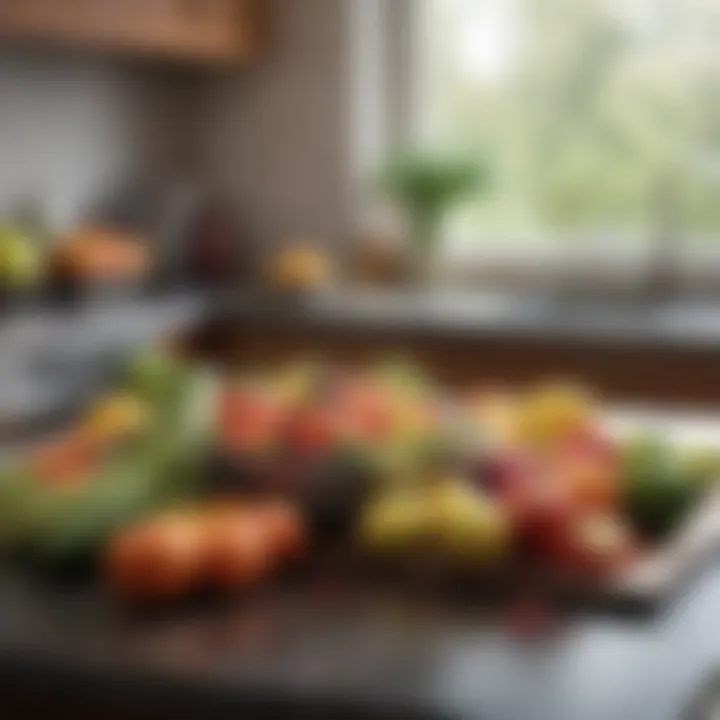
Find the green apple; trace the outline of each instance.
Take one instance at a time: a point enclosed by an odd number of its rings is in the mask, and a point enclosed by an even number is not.
[[[41,280],[43,265],[41,252],[30,237],[20,228],[8,225],[0,228],[0,283],[12,288],[27,288],[37,284]]]

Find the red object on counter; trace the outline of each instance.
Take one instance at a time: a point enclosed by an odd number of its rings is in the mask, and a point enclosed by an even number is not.
[[[221,399],[218,422],[223,443],[228,450],[241,452],[254,450],[276,439],[284,420],[284,409],[268,395],[258,390],[240,387],[227,389]]]
[[[203,563],[204,575],[208,583],[213,587],[226,590],[240,590],[260,583],[267,575],[272,568],[275,560],[267,531],[260,517],[251,509],[238,508],[236,509],[222,509],[216,512],[211,512],[206,519],[205,539]]]
[[[215,284],[227,282],[249,273],[250,267],[250,248],[240,229],[238,220],[228,206],[217,200],[208,203],[200,210],[191,225],[188,237],[188,258],[189,270],[193,280],[205,284]]]
[[[202,525],[193,513],[168,513],[120,533],[110,544],[105,560],[106,574],[114,590],[124,597],[145,602],[160,602],[182,596],[192,590],[202,574],[204,550],[204,535]]]

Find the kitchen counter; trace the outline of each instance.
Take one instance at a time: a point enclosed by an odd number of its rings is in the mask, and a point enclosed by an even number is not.
[[[594,301],[578,297],[515,293],[403,292],[376,291],[330,292],[310,296],[293,298],[272,297],[250,292],[225,293],[218,301],[216,317],[260,324],[290,325],[299,327],[361,331],[386,331],[405,334],[432,334],[438,338],[460,335],[482,337],[521,337],[527,340],[570,340],[580,343],[613,343],[624,346],[681,346],[696,349],[720,350],[720,301],[695,300],[635,301],[628,299]]]
[[[697,578],[682,599],[657,620],[569,619],[543,638],[525,641],[508,633],[506,624],[479,610],[456,613],[432,611],[411,602],[370,604],[359,597],[328,593],[278,594],[271,599],[251,598],[231,606],[176,613],[174,617],[139,620],[126,615],[90,591],[44,591],[5,579],[0,597],[0,680],[3,690],[3,717],[11,720],[55,713],[92,717],[139,718],[161,715],[214,718],[241,717],[473,718],[495,720],[676,720],[720,663],[720,567],[716,562]]]
[[[626,299],[601,303],[576,298],[573,302],[549,295],[486,293],[364,293],[347,291],[289,298],[269,297],[250,292],[225,293],[216,298],[203,331],[196,338],[196,345],[209,355],[236,363],[260,364],[310,354],[362,362],[400,353],[417,359],[443,381],[452,385],[476,385],[481,382],[521,385],[552,377],[579,378],[614,400],[712,408],[720,406],[720,303],[683,300],[636,304]]]
[[[160,716],[218,718],[320,717],[365,718],[476,718],[480,720],[678,720],[703,685],[720,667],[720,558],[716,553],[694,572],[655,617],[620,617],[587,614],[563,619],[543,636],[525,639],[510,631],[507,613],[469,604],[451,606],[425,602],[414,596],[384,596],[344,589],[325,577],[224,603],[203,602],[165,612],[139,614],[119,607],[108,594],[89,583],[45,583],[9,570],[0,573],[0,678],[4,720],[72,714],[76,718],[140,719]],[[621,429],[652,427],[670,433],[682,444],[717,442],[720,430],[719,415],[681,415],[627,407],[612,414],[612,426]]]

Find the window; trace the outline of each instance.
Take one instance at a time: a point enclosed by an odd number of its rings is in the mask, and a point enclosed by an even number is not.
[[[591,247],[626,253],[641,252],[659,237],[669,237],[689,248],[720,240],[720,0],[423,0],[415,5],[423,12],[420,50],[421,93],[416,120],[427,143],[477,154],[489,163],[494,180],[491,189],[466,202],[449,221],[448,247],[453,255],[488,251],[521,252],[552,248],[560,252]]]

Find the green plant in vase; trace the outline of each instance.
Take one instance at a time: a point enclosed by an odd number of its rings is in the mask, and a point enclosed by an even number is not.
[[[411,151],[398,154],[390,159],[383,168],[380,177],[381,188],[405,215],[408,225],[414,279],[424,283],[430,281],[437,247],[441,237],[442,223],[448,211],[459,201],[482,186],[487,178],[486,169],[477,162],[452,156],[419,151]]]

